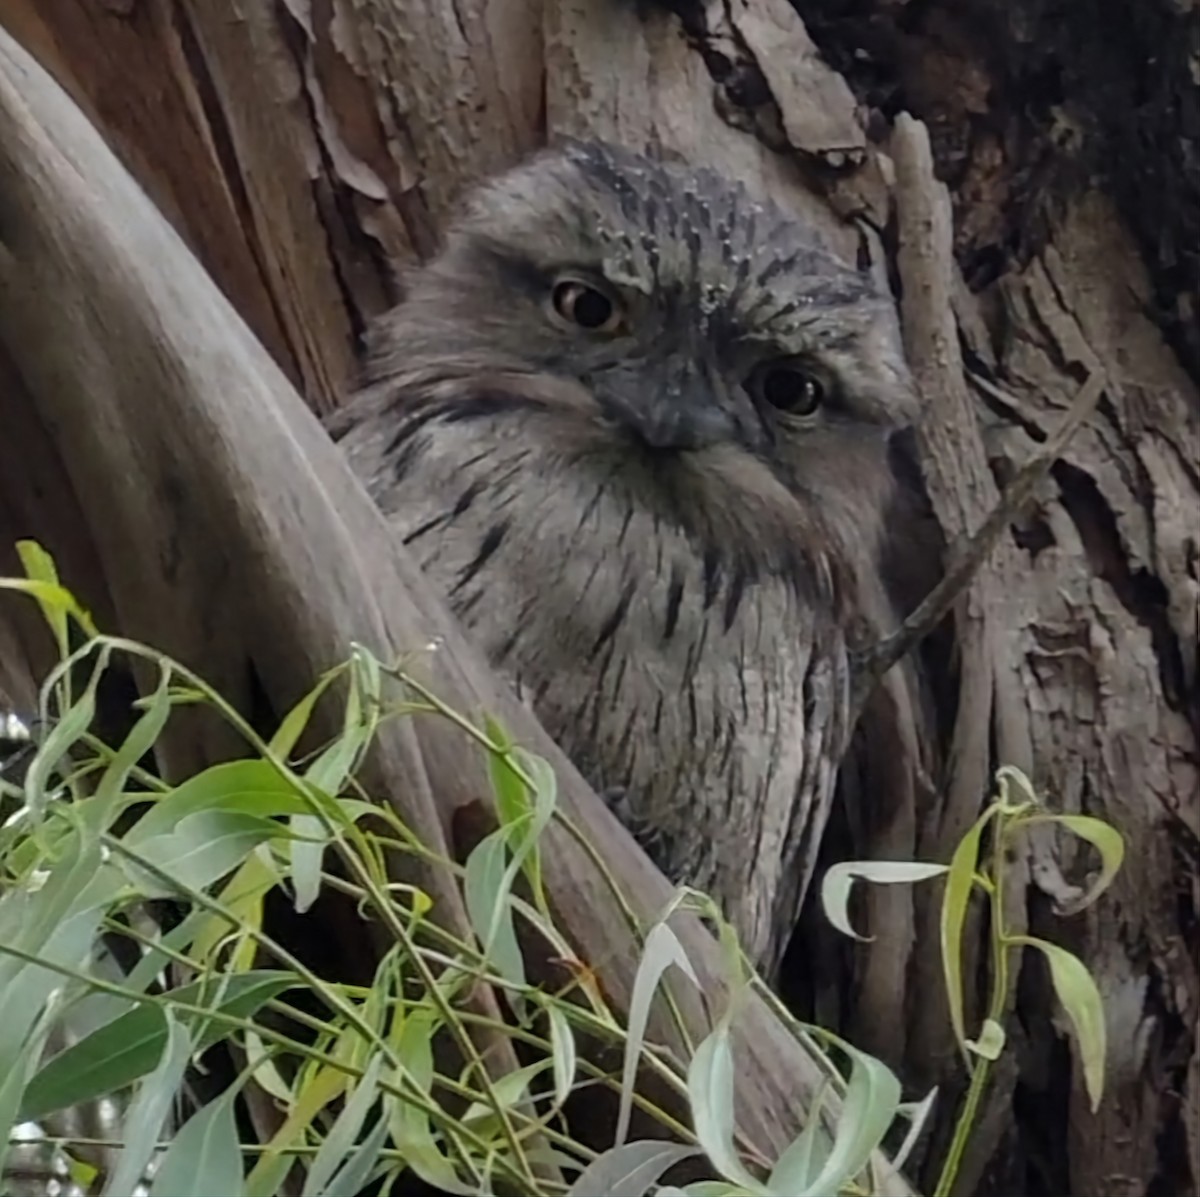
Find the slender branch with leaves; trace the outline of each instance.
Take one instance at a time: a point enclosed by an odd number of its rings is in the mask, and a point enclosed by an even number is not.
[[[355,1193],[372,1182],[386,1195],[407,1172],[454,1195],[516,1190],[539,1197],[653,1194],[716,1197],[883,1193],[925,1126],[935,1095],[907,1103],[899,1081],[881,1062],[785,1011],[748,966],[732,929],[708,897],[683,887],[641,936],[642,953],[625,1026],[551,920],[541,878],[541,832],[560,814],[550,765],[514,744],[494,721],[478,729],[406,672],[357,645],[264,738],[197,674],[148,647],[100,632],[36,544],[19,545],[27,576],[0,583],[39,602],[61,657],[40,690],[37,744],[20,783],[0,782],[0,1164],[24,1143],[17,1126],[48,1125],[67,1108],[114,1099],[122,1112],[112,1141],[62,1135],[53,1143],[79,1192],[211,1192],[268,1197],[299,1170],[304,1195]],[[1006,843],[1032,822],[1054,820],[1098,846],[1104,871],[1088,897],[1100,894],[1120,865],[1121,840],[1102,823],[1041,813],[1023,776],[1001,770],[999,796],[946,865],[856,864],[831,869],[823,890],[830,919],[850,933],[845,906],[853,880],[906,881],[944,874],[943,946],[954,1028],[973,1069],[966,1105],[936,1193],[948,1193],[986,1081],[988,1064],[1002,1047],[1006,960],[1025,946],[1044,952],[1082,1047],[1089,1090],[1098,1101],[1103,1072],[1103,1019],[1094,985],[1076,959],[1050,943],[1008,934],[1001,917]],[[433,856],[388,807],[361,790],[355,774],[382,724],[417,713],[451,719],[488,762],[498,825],[461,864]],[[769,1160],[735,1133],[733,1026],[752,987],[764,992],[782,1020],[821,1060],[827,1080],[795,1141]],[[273,936],[264,916],[267,894],[280,890],[303,913],[328,887],[348,896],[391,937],[369,988],[324,980]],[[700,984],[670,920],[681,909],[710,919],[724,950],[724,995],[711,1030],[683,1061],[646,1038],[654,1003],[672,1008],[660,983],[669,968]],[[180,706],[205,705],[241,735],[247,754],[170,785],[143,766]],[[992,904],[993,1000],[979,1036],[965,1037],[960,952],[967,903],[977,890]],[[122,743],[108,746],[93,731],[102,676],[119,657],[149,665],[155,681]],[[472,932],[469,942],[440,926],[427,893],[393,880],[388,857],[407,853],[449,870],[460,887]],[[196,1059],[220,1042],[242,1069],[232,1084],[175,1128],[170,1118]],[[614,1144],[600,1152],[581,1141],[566,1110],[582,1087],[608,1089],[618,1114]],[[569,964],[570,985],[551,993],[528,981],[517,924]],[[234,1110],[248,1084],[259,1086],[279,1112],[278,1128],[265,1142],[245,1141]],[[479,1030],[508,1037],[530,1062],[497,1078],[476,1048]],[[330,743],[299,752],[318,702],[341,702],[341,733]],[[640,1079],[652,1074],[691,1116],[687,1123],[646,1096]],[[664,1184],[674,1165],[703,1156],[708,1179]],[[499,995],[503,1019],[487,1019],[469,999],[480,984]],[[169,929],[140,917],[150,902],[167,900],[180,914]],[[581,1042],[620,1049],[620,1075],[604,1071]],[[117,970],[104,946],[117,937],[133,950],[134,966]],[[635,1107],[662,1136],[629,1139]],[[898,1126],[904,1142],[889,1165],[879,1149]],[[448,1070],[433,1045],[451,1044],[459,1067]],[[991,858],[980,856],[985,829],[993,837]]]

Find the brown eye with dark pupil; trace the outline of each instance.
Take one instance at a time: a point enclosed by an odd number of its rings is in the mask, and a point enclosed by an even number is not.
[[[561,282],[553,290],[553,301],[556,311],[565,319],[588,331],[614,331],[619,319],[614,303],[600,291],[579,282]]]
[[[787,413],[805,416],[813,414],[820,406],[825,396],[825,390],[821,381],[808,372],[796,367],[769,367],[759,374],[757,389],[762,400],[779,410]]]

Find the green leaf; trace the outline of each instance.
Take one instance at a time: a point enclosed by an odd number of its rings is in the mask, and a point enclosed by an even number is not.
[[[63,713],[42,741],[29,766],[25,780],[26,803],[35,816],[41,816],[47,800],[47,782],[71,749],[91,726],[95,716],[97,687],[108,665],[112,650],[111,645],[103,645],[100,650],[85,689],[71,707]]]
[[[171,878],[173,885],[163,881],[131,859],[123,858],[124,869],[146,897],[171,897],[188,890],[201,891],[237,868],[258,845],[284,835],[285,827],[263,817],[224,810],[203,810],[187,816],[171,832],[138,844],[137,853]]]
[[[723,1018],[697,1048],[688,1068],[687,1087],[696,1136],[706,1155],[724,1178],[745,1187],[754,1193],[765,1194],[769,1191],[759,1184],[744,1166],[734,1147],[733,1062],[727,1020]]]
[[[122,1121],[123,1148],[104,1190],[103,1197],[121,1197],[134,1192],[155,1152],[164,1121],[170,1113],[191,1054],[191,1044],[186,1029],[176,1021],[169,1010],[154,1006],[153,1011],[160,1025],[162,1046],[159,1060],[154,1070],[141,1084]]]
[[[292,838],[288,846],[289,870],[294,889],[294,905],[297,912],[302,914],[309,910],[319,897],[324,854],[331,840],[326,826],[319,817],[308,813],[295,815],[290,821],[289,830]]]
[[[320,755],[304,773],[309,799],[318,801],[324,816],[336,826],[348,826],[348,820],[334,797],[341,790],[370,734],[369,728],[361,724],[357,688],[352,685],[342,735]],[[295,910],[304,914],[319,897],[324,856],[332,840],[331,830],[326,821],[310,810],[291,819],[292,840],[288,850],[291,875],[295,892]]]
[[[802,1130],[781,1154],[768,1179],[768,1188],[775,1194],[799,1193],[807,1189],[828,1159],[832,1146],[832,1139],[822,1122],[821,1112],[828,1093],[828,1080],[822,1082]]]
[[[501,826],[510,826],[531,815],[532,807],[524,781],[519,777],[510,753],[488,753],[488,772],[495,800],[496,812]],[[495,725],[492,721],[488,720],[489,728]]]
[[[67,618],[73,599],[61,584],[54,559],[36,540],[17,541],[17,553],[29,581],[24,587],[13,579],[12,585],[29,593],[38,601],[43,617],[51,629],[60,658],[64,658],[70,653]]]
[[[376,1054],[364,1074],[355,1084],[353,1092],[342,1108],[309,1168],[302,1192],[302,1197],[317,1197],[326,1191],[326,1187],[338,1167],[355,1148],[355,1144],[366,1117],[379,1096],[379,1074],[384,1062],[383,1054]],[[383,1124],[386,1132],[386,1120]]]
[[[608,1150],[589,1163],[567,1192],[566,1197],[644,1197],[668,1168],[682,1160],[700,1154],[697,1147],[656,1140],[628,1142]]]
[[[74,984],[57,971],[10,958],[4,964],[18,963],[19,967],[0,986],[0,1077],[22,1070],[29,1038],[56,991],[70,991]],[[87,964],[99,931],[101,912],[95,908],[72,912],[54,929],[48,938],[34,945],[38,959],[73,971],[83,969]]]
[[[326,1191],[326,1197],[341,1197],[345,1194],[358,1194],[364,1189],[387,1140],[389,1128],[386,1118],[381,1117],[363,1142],[355,1150],[330,1183]]]
[[[327,796],[337,795],[346,782],[365,742],[364,728],[355,727],[345,729],[339,738],[327,747],[308,768],[304,773],[304,780]],[[331,803],[327,809],[332,809]]]
[[[276,1197],[284,1191],[284,1182],[294,1163],[294,1156],[283,1153],[272,1155],[262,1155],[255,1166],[243,1181],[243,1192],[246,1197]]]
[[[1026,774],[1016,766],[1006,765],[997,769],[995,776],[999,792],[998,803],[1001,813],[1008,817],[1019,817],[1040,805],[1032,784]]]
[[[472,927],[480,941],[484,957],[493,963],[502,977],[522,987],[526,984],[524,964],[516,936],[512,907],[508,899],[512,878],[506,860],[509,829],[501,828],[484,838],[471,853],[465,865],[464,899]]]
[[[486,1139],[491,1137],[499,1130],[498,1110],[510,1113],[528,1100],[529,1084],[549,1066],[550,1061],[543,1059],[507,1073],[493,1082],[492,1089],[496,1103],[494,1107],[489,1101],[477,1101],[472,1103],[461,1117],[461,1123]]]
[[[165,1024],[156,1004],[147,1003],[129,1011],[51,1058],[32,1080],[23,1098],[21,1120],[36,1120],[65,1107],[86,1102],[123,1089],[153,1069],[162,1054],[166,1036]],[[268,1001],[295,985],[297,980],[289,973],[263,970],[228,976],[220,1002],[211,1008],[231,1017],[248,1018]],[[211,981],[196,982],[168,991],[164,1000],[206,1006],[205,997],[215,989]],[[227,1030],[223,1023],[209,1022],[197,1039],[195,1051],[202,1051],[226,1036]],[[197,1016],[180,1013],[180,1019],[191,1020]]]
[[[326,672],[314,687],[294,705],[281,722],[268,744],[271,753],[282,760],[287,760],[307,725],[318,700],[334,681],[346,671],[343,665]]]
[[[515,837],[512,841],[515,857],[513,871],[519,868],[523,870],[530,884],[536,903],[544,908],[545,898],[540,860],[540,838],[552,818],[557,802],[557,779],[550,764],[543,758],[518,747],[513,753],[533,783],[533,818],[527,823],[518,823],[514,829]]]
[[[835,928],[850,937],[868,943],[874,938],[858,934],[849,923],[848,904],[854,882],[859,879],[881,884],[909,884],[942,875],[948,871],[947,866],[917,862],[873,861],[853,861],[834,864],[827,869],[821,884],[821,900],[826,916]]]
[[[1107,1032],[1102,999],[1095,982],[1084,965],[1076,956],[1059,946],[1038,938],[1023,936],[1011,936],[1009,943],[1035,948],[1045,956],[1049,964],[1053,986],[1073,1026],[1082,1064],[1085,1083],[1093,1113],[1097,1110],[1103,1094],[1107,1044],[1106,1039]]]
[[[21,540],[16,543],[18,555],[32,586],[31,592],[43,608],[43,615],[53,632],[60,656],[66,656],[69,649],[66,621],[68,615],[74,618],[89,637],[95,637],[98,633],[90,615],[61,584],[53,558],[40,544],[32,540]],[[18,579],[2,579],[0,586],[20,590],[27,588]]]
[[[73,1012],[73,1027],[76,1034],[88,1034],[137,1006],[137,1000],[131,995],[142,994],[162,974],[172,959],[172,953],[185,952],[197,932],[215,917],[203,908],[191,911],[178,926],[156,936],[153,942],[145,945],[141,957],[132,970],[120,979],[123,995],[98,990],[82,999]]]
[[[485,733],[498,752],[502,754],[510,752],[516,744],[498,718],[490,714],[485,714],[483,720]]]
[[[652,1001],[664,972],[673,964],[680,968],[696,987],[701,987],[685,951],[672,930],[665,922],[659,922],[652,927],[646,937],[643,953],[634,980],[630,1004],[619,1110],[615,1141],[618,1146],[624,1143],[628,1131],[636,1075]]]
[[[244,1185],[243,1160],[237,1130],[234,1107],[239,1091],[239,1087],[231,1087],[216,1099],[193,1114],[176,1133],[156,1169],[148,1197],[241,1197]]]
[[[1097,849],[1101,857],[1101,873],[1083,896],[1061,909],[1061,913],[1077,913],[1091,905],[1108,889],[1122,866],[1125,852],[1125,843],[1120,833],[1106,822],[1092,817],[1079,815],[1049,815],[1034,816],[1022,821],[1024,825],[1048,822],[1058,824],[1090,843]]]
[[[902,1094],[900,1082],[884,1063],[843,1043],[839,1045],[848,1053],[852,1061],[851,1075],[835,1131],[833,1146],[822,1170],[804,1193],[804,1197],[820,1197],[839,1190],[863,1170],[897,1116]]]
[[[475,1197],[478,1188],[462,1184],[453,1166],[442,1152],[434,1136],[427,1111],[413,1101],[389,1097],[385,1099],[388,1123],[397,1150],[419,1178],[433,1187],[461,1197]],[[428,1099],[434,1074],[431,1042],[440,1023],[434,1011],[426,1007],[419,1007],[407,1013],[397,1040],[397,1052],[403,1066],[392,1075],[393,1086],[399,1086],[402,1076],[407,1078],[406,1090],[414,1086]]]
[[[139,760],[156,745],[169,717],[171,709],[168,693],[171,673],[166,664],[159,662],[159,682],[138,719],[109,764],[96,787],[95,798],[98,803],[111,807],[116,802],[128,779],[130,773]]]
[[[40,1011],[40,1017],[35,1017],[29,1033],[19,1043],[16,1052],[10,1052],[0,1068],[0,1176],[6,1176],[5,1163],[7,1153],[13,1144],[12,1131],[15,1124],[20,1121],[19,1108],[24,1088],[40,1057],[53,1022],[47,1011]]]
[[[302,796],[297,793],[295,783],[266,760],[256,759],[226,762],[212,766],[173,789],[167,796],[156,801],[127,834],[125,843],[135,849],[151,839],[173,831],[183,820],[196,813],[223,810],[265,818],[306,812],[309,808]]]
[[[909,1130],[899,1148],[890,1162],[893,1169],[898,1173],[902,1170],[908,1158],[924,1130],[936,1102],[938,1090],[935,1085],[920,1103],[902,1103],[898,1111],[901,1117],[907,1118],[910,1123]]]
[[[557,795],[555,775],[546,760],[517,749],[513,754],[533,783],[533,804],[526,799],[524,783],[514,774],[507,760],[493,766],[493,779],[497,786],[497,807],[502,826],[478,844],[467,861],[464,894],[469,915],[484,952],[506,979],[521,987],[525,985],[524,963],[518,947],[510,898],[518,873],[524,869],[538,901],[544,903],[540,865],[537,853],[539,837],[553,815]],[[520,1012],[521,1000],[510,997]],[[506,861],[506,852],[511,852],[511,859]]]
[[[1006,1041],[1006,1035],[1002,1026],[993,1019],[984,1019],[979,1038],[966,1040],[968,1048],[981,1057],[990,1061],[998,1060]]]
[[[372,669],[361,648],[356,648],[352,657],[351,683],[347,697],[341,734],[310,765],[304,775],[307,782],[325,795],[335,796],[341,791],[361,754],[374,734],[380,707],[378,689],[379,671]],[[336,818],[336,804],[330,804],[330,814]],[[370,690],[374,686],[375,693],[364,694],[364,685]]]
[[[950,1017],[956,1038],[961,1048],[966,1051],[962,965],[962,937],[970,901],[976,878],[982,834],[988,823],[998,812],[998,807],[994,805],[988,808],[963,837],[953,855],[947,876],[941,911],[940,935],[943,966]]]
[[[577,1049],[570,1023],[561,1009],[552,1001],[548,1001],[545,1006],[549,1024],[551,1049],[554,1068],[555,1102],[556,1107],[562,1106],[571,1092],[577,1068]]]
[[[0,942],[33,954],[44,955],[44,946],[71,915],[99,909],[119,891],[119,874],[104,864],[98,842],[75,829],[56,845],[59,853],[40,888],[34,891],[29,884],[0,895]],[[6,957],[0,952],[0,1035],[4,1028],[3,1010],[9,994],[10,977],[29,966],[22,961]]]

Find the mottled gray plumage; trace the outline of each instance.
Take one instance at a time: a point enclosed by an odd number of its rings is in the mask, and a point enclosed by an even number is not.
[[[337,419],[335,431],[372,494],[479,645],[530,701],[546,727],[598,790],[621,795],[615,807],[669,876],[710,890],[737,924],[747,949],[770,969],[779,957],[813,866],[847,732],[847,629],[877,610],[880,548],[894,485],[887,463],[887,437],[915,415],[891,303],[778,208],[715,176],[592,144],[575,144],[537,158],[479,190],[437,259],[411,279],[407,298],[376,331],[365,389]],[[746,381],[778,359],[799,364],[826,385],[823,407],[806,417],[777,411]],[[624,327],[597,332],[570,325],[554,311],[562,274],[594,284],[624,310]]]

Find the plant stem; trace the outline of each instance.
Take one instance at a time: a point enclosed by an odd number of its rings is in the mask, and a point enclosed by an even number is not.
[[[994,824],[990,886],[984,886],[991,907],[990,934],[992,965],[992,979],[987,1020],[1002,1027],[1008,992],[1008,946],[1004,916],[1004,868],[1010,816],[1002,809]],[[944,1164],[931,1197],[950,1197],[971,1132],[974,1126],[991,1071],[992,1059],[976,1052],[971,1079]]]

